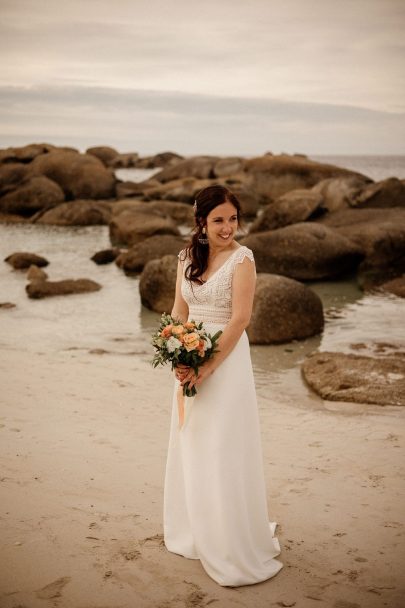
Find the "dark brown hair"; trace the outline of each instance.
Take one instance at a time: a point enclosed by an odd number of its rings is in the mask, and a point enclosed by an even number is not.
[[[240,224],[242,215],[240,203],[236,196],[228,189],[220,185],[211,185],[198,192],[195,199],[195,226],[191,241],[184,251],[184,260],[187,256],[191,261],[185,271],[185,277],[192,282],[196,282],[200,284],[204,282],[201,278],[208,265],[209,245],[200,243],[199,239],[204,236],[201,230],[206,226],[208,214],[217,206],[226,202],[230,202],[235,208],[237,213],[238,225]]]

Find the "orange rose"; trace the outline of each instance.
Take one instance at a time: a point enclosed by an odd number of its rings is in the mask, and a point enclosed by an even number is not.
[[[167,338],[171,335],[173,326],[172,324],[169,324],[162,330],[161,335],[162,337]]]
[[[172,335],[178,336],[179,335],[184,333],[184,329],[183,325],[172,326]]]
[[[185,348],[188,352],[195,350],[199,348],[199,335],[194,332],[186,334],[183,338],[183,341]]]
[[[192,322],[186,322],[184,325],[185,328],[188,329],[193,329],[195,328],[195,324]]]

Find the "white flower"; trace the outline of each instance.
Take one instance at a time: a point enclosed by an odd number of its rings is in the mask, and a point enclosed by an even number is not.
[[[170,353],[174,352],[177,348],[181,347],[181,343],[180,340],[179,340],[173,336],[171,336],[167,341],[166,347],[168,352]]]

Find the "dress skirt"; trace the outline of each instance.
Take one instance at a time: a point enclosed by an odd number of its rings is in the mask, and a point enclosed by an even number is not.
[[[244,331],[235,347],[214,373],[201,384],[188,412],[182,429],[178,429],[177,390],[180,383],[175,379],[171,424],[164,487],[164,537],[166,548],[170,551],[191,559],[199,559],[207,574],[221,586],[237,586],[253,584],[274,576],[284,565],[274,557],[280,554],[280,545],[274,534],[277,523],[268,518],[259,421],[255,387],[247,335]],[[212,334],[225,326],[205,322],[204,327]]]

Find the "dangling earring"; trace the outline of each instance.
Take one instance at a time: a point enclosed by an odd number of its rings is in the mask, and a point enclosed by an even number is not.
[[[206,245],[210,242],[209,241],[206,235],[206,230],[203,226],[201,236],[199,236],[198,241],[201,244]]]

